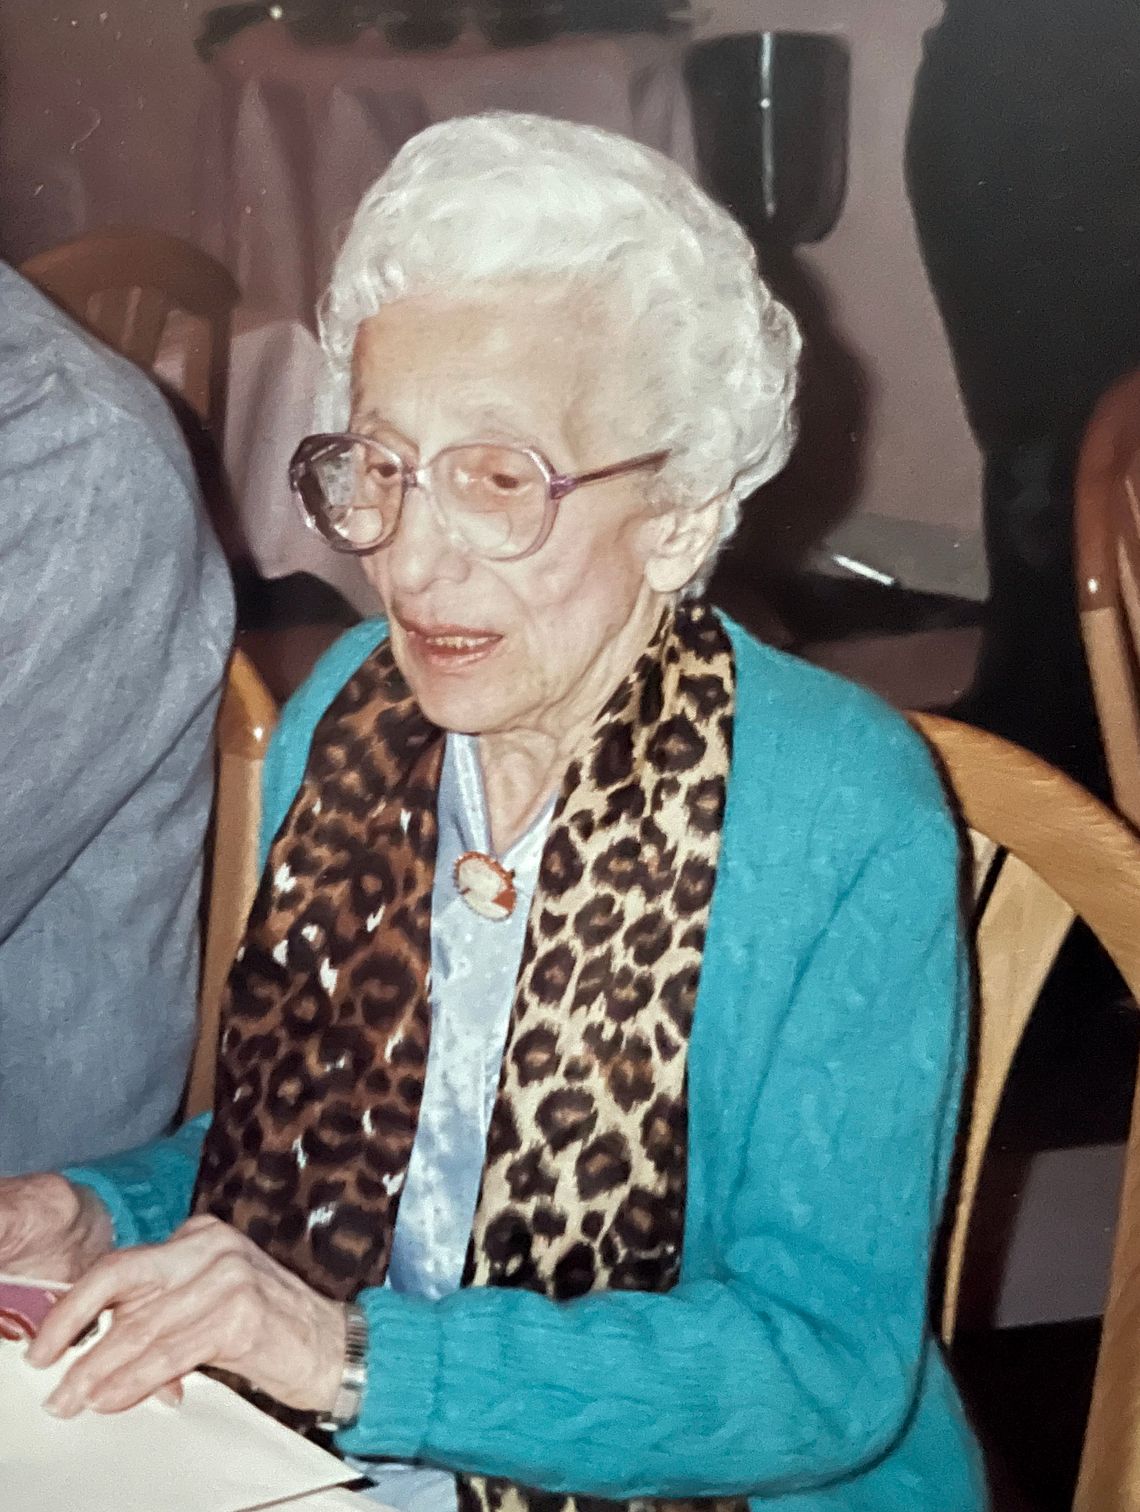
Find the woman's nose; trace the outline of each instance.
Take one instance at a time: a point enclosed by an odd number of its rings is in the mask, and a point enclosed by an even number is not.
[[[453,542],[446,530],[433,500],[417,482],[408,486],[395,536],[387,548],[389,577],[394,588],[405,594],[420,593],[436,580],[459,581],[467,573],[468,558]]]

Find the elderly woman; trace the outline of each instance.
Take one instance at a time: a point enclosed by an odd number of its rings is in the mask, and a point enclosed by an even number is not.
[[[379,1500],[404,1509],[584,1507],[600,1498],[824,1509],[976,1509],[983,1499],[968,1429],[927,1323],[927,1274],[958,1109],[966,1009],[953,828],[924,748],[903,722],[865,694],[759,645],[708,607],[700,591],[744,500],[782,465],[790,446],[797,330],[760,280],[745,235],[674,166],[624,139],[540,118],[494,116],[439,125],[411,141],[358,208],[323,310],[329,429],[298,447],[291,476],[310,523],[334,549],[358,553],[386,611],[335,645],[286,711],[265,769],[267,864],[226,995],[214,1118],[115,1161],[0,1187],[0,1266],[79,1278],[30,1352],[45,1365],[106,1306],[114,1325],[55,1390],[54,1412],[119,1411],[205,1364],[330,1427]]]

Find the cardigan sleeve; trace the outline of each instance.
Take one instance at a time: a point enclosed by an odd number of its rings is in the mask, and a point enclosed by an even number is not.
[[[457,1471],[505,1477],[543,1490],[612,1497],[773,1496],[851,1475],[881,1457],[902,1433],[916,1398],[928,1338],[925,1301],[930,1254],[953,1135],[962,1070],[969,974],[958,920],[956,842],[948,817],[929,812],[889,834],[852,872],[801,965],[766,1052],[756,1053],[746,1034],[720,1050],[723,1073],[704,1153],[730,1171],[709,1219],[716,1234],[699,1275],[687,1264],[680,1284],[668,1294],[600,1293],[562,1304],[522,1290],[466,1289],[436,1303],[371,1288],[361,1298],[370,1326],[370,1372],[361,1417],[338,1441],[347,1452],[422,1459]],[[742,961],[743,1012],[724,1015],[725,1027],[762,1017]]]
[[[136,1149],[84,1165],[65,1168],[61,1173],[74,1183],[90,1187],[107,1208],[112,1221],[115,1247],[166,1241],[189,1214],[190,1202],[204,1138],[210,1122],[210,1114],[202,1114],[165,1138],[152,1141]]]

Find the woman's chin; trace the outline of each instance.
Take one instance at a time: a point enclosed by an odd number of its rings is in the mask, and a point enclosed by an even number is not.
[[[447,728],[461,728],[442,716],[463,710],[478,710],[494,699],[496,686],[501,686],[501,673],[494,665],[499,659],[495,654],[502,642],[487,649],[465,654],[455,650],[441,652],[419,637],[403,634],[393,634],[392,647],[397,664],[422,711],[433,722]]]
[[[417,667],[412,675],[405,674],[411,690],[425,717],[440,728],[450,731],[475,734],[498,726],[502,691],[497,678],[477,675],[481,669],[471,668],[465,677],[453,669],[437,672]]]

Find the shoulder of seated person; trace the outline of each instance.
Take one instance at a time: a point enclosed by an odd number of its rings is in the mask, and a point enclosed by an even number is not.
[[[759,643],[733,625],[738,684],[734,760],[772,773],[793,801],[805,794],[823,794],[838,812],[856,817],[862,812],[867,828],[945,819],[948,815],[944,790],[925,742],[901,713],[868,690],[789,654]]]
[[[133,364],[103,344],[29,289],[27,300],[5,288],[5,327],[0,336],[0,423],[53,423],[78,439],[88,433],[93,440],[119,427],[140,428],[158,443],[178,442],[178,429],[157,386]]]

